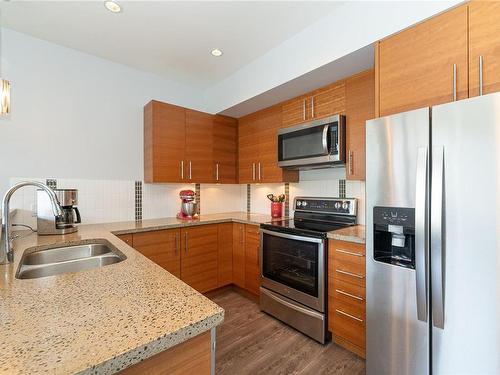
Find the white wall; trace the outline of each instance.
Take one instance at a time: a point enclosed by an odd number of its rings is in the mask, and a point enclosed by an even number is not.
[[[70,49],[50,43],[7,29],[2,29],[2,76],[11,81],[12,89],[11,99],[12,111],[10,118],[0,118],[0,195],[4,193],[8,186],[9,177],[28,176],[106,180],[143,180],[143,105],[153,98],[188,107],[201,108],[200,95],[195,89]]]

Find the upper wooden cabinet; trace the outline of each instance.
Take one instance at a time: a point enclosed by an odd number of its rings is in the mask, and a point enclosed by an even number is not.
[[[199,183],[237,183],[237,120],[223,116],[217,116],[156,101],[152,101],[144,107],[144,174],[145,182],[152,183],[180,182]]]
[[[378,114],[383,116],[418,108],[454,101],[454,87],[456,87],[456,100],[468,97],[468,51],[467,38],[468,32],[467,23],[468,13],[467,6],[461,6],[380,41],[376,47],[376,72],[378,80]]]
[[[346,95],[346,156],[347,160],[346,167],[346,178],[349,180],[365,180],[365,124],[367,120],[374,118],[375,114],[375,77],[374,70],[369,70],[348,78],[345,85]]]
[[[235,119],[230,117],[219,115],[213,117],[213,169],[215,182],[222,183],[237,183],[237,166],[238,144],[238,121]]]
[[[184,159],[185,147],[185,109],[177,106],[156,101],[151,101],[144,108],[144,180],[149,183],[154,182],[184,182],[182,170],[182,164]]]
[[[297,98],[292,99],[282,104],[282,121],[281,126],[286,127],[321,118],[345,112],[345,81],[339,81]]]
[[[480,79],[480,59],[482,59],[482,93],[485,94],[500,91],[500,1],[475,1],[468,4],[469,12],[469,96],[471,97],[479,95]]]
[[[282,125],[282,110],[281,106],[275,106],[265,109],[239,119],[239,183],[258,183],[263,182],[268,183],[291,182],[298,181],[298,171],[291,171],[282,169],[278,166],[277,153],[277,131]]]

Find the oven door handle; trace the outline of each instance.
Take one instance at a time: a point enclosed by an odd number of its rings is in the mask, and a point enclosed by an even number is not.
[[[315,318],[319,318],[324,321],[324,315],[314,311],[313,311],[289,302],[280,297],[273,292],[261,288],[261,292],[265,294],[270,298],[279,303],[284,305],[289,308],[310,316]]]
[[[294,235],[273,231],[264,229],[260,229],[260,230],[262,234],[266,234],[268,235],[282,238],[295,240],[320,244],[325,242],[325,240],[320,238],[316,238],[298,235]]]

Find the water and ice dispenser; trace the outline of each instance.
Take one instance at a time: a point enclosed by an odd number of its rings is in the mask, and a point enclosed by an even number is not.
[[[373,208],[374,238],[374,260],[406,268],[415,269],[415,208],[391,207],[382,207],[378,206]]]

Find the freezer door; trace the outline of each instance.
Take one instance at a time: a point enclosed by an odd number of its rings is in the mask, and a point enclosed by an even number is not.
[[[429,109],[427,108],[369,121],[366,125],[366,257],[367,277],[366,281],[367,315],[367,375],[398,375],[407,374],[424,375],[429,373],[430,367],[429,354],[430,350],[428,316],[428,294],[426,289],[428,277],[426,272],[427,230],[426,231],[428,200],[427,195],[428,187],[429,125]],[[419,233],[416,233],[415,269],[407,268],[374,260],[374,220],[373,211],[376,206],[386,207],[415,208],[415,227],[419,226]],[[420,286],[419,295],[419,309],[417,309],[417,274]],[[418,200],[420,207],[415,207]]]
[[[493,94],[435,107],[432,110],[432,133],[433,151],[431,195],[431,268],[432,290],[432,352],[433,374],[500,374],[500,368],[500,142],[500,94]]]

